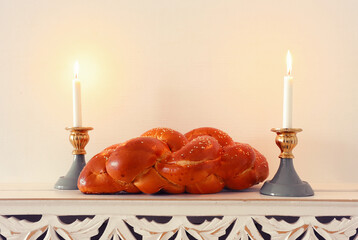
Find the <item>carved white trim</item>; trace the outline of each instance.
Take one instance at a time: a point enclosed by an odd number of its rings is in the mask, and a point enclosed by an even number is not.
[[[17,239],[36,240],[40,236],[47,230],[46,235],[44,239],[58,239],[58,238],[55,232],[65,239],[90,239],[91,236],[98,234],[98,230],[100,226],[101,226],[105,219],[100,216],[96,216],[92,219],[88,218],[82,221],[77,220],[70,224],[66,224],[61,222],[57,216],[51,215],[43,215],[41,219],[36,222],[32,222],[25,220],[19,220],[13,217],[7,218],[0,215],[0,233],[9,240],[19,240]]]
[[[135,216],[105,215],[98,215],[92,218],[85,218],[83,221],[77,220],[70,224],[63,223],[56,215],[43,215],[39,221],[35,222],[30,222],[26,220],[18,220],[17,218],[0,216],[0,228],[1,234],[9,240],[18,239],[34,240],[46,232],[45,239],[58,239],[57,234],[66,240],[79,239],[89,239],[99,233],[99,229],[107,219],[108,221],[107,225],[102,235],[101,239],[113,239],[117,240],[130,239],[135,239],[127,225],[132,226],[134,231],[143,237],[143,240],[168,239],[177,234],[175,239],[189,240],[187,233],[199,240],[210,239],[217,239],[226,234],[226,230],[232,225],[232,230],[226,239],[249,240],[247,239],[264,240],[255,224],[255,221],[262,226],[262,231],[270,235],[272,240],[278,240],[283,239],[288,240],[295,239],[304,233],[303,239],[318,239],[314,233],[315,231],[327,240],[332,239],[348,239],[356,234],[358,227],[358,216],[353,216],[348,219],[343,217],[340,221],[335,219],[326,224],[320,222],[313,216],[305,216],[299,217],[295,223],[290,223],[263,216],[225,216],[221,218],[214,218],[210,221],[206,220],[200,224],[194,224],[190,222],[186,216],[174,216],[166,223],[160,223],[153,221],[149,221],[145,218],[139,218]]]
[[[260,240],[264,240],[255,225],[252,217],[238,217],[235,219],[235,223],[228,237],[228,239],[243,240],[249,240],[249,235],[251,239]]]
[[[234,217],[224,217],[221,219],[215,218],[211,221],[206,220],[201,224],[193,224],[188,221],[187,217],[183,216],[174,216],[169,222],[165,224],[161,224],[153,221],[149,221],[144,218],[139,220],[135,218],[130,218],[126,220],[129,225],[134,226],[134,231],[143,236],[143,239],[168,239],[174,235],[178,232],[176,239],[190,240],[189,239],[186,232],[197,239],[203,240],[206,239],[216,239],[221,236],[225,234],[225,231],[235,219]]]
[[[326,224],[319,222],[315,217],[311,216],[304,216],[299,218],[297,222],[293,223],[288,223],[284,221],[279,221],[273,218],[269,219],[265,217],[255,217],[254,219],[263,227],[262,230],[267,233],[271,235],[271,240],[278,240],[282,239],[289,240],[293,240],[300,236],[306,231],[306,233],[303,239],[318,239],[314,233],[314,230],[325,239],[328,240],[332,239],[343,240],[349,239],[350,237],[355,235],[358,228],[358,217],[356,216],[349,218],[351,219],[343,218],[340,220],[333,219],[330,223]]]

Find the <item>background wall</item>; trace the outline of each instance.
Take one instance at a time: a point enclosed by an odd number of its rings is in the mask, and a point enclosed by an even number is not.
[[[312,183],[340,183],[358,185],[357,163],[358,149],[358,97],[356,93],[358,89],[358,2],[353,0],[287,1],[238,1],[234,0],[220,1],[203,0],[185,1],[150,0],[146,1],[52,1],[0,0],[0,183],[54,182],[69,169],[72,161],[72,150],[65,127],[72,126],[72,82],[74,61],[79,60],[83,99],[83,124],[95,128],[90,134],[91,139],[87,147],[87,160],[105,147],[137,136],[151,128],[161,126],[173,128],[184,133],[196,127],[211,126],[226,130],[235,140],[252,144],[267,157],[271,170],[270,179],[278,167],[279,150],[274,143],[275,135],[269,129],[282,126],[283,77],[286,71],[286,53],[289,48],[293,57],[294,95],[293,125],[304,129],[299,135],[299,144],[294,151],[296,168],[301,178]]]

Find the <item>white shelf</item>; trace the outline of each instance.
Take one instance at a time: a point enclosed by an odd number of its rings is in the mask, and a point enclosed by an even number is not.
[[[302,235],[309,239],[318,239],[315,233],[326,239],[348,239],[357,235],[358,223],[358,191],[355,185],[335,186],[335,189],[324,186],[312,185],[315,190],[315,195],[311,197],[297,198],[288,198],[264,196],[259,193],[260,185],[244,191],[225,191],[215,194],[200,195],[188,194],[173,195],[159,194],[152,195],[137,194],[90,195],[75,191],[64,191],[53,189],[52,184],[23,185],[11,184],[0,186],[0,234],[10,239],[36,239],[41,235],[48,239],[57,239],[59,234],[65,239],[91,239],[96,235],[100,239],[136,239],[135,233],[141,235],[145,239],[168,239],[176,235],[175,239],[188,239],[188,234],[199,239],[218,239],[222,237],[229,239],[263,239],[269,234],[273,239],[286,239],[293,240]],[[7,215],[26,215],[30,218],[34,215],[42,215],[34,221],[23,220]],[[77,220],[69,224],[62,222],[62,216],[77,218],[80,214],[82,220]],[[200,224],[193,224],[187,216],[194,216],[200,219]],[[164,216],[169,216],[164,224],[149,219],[159,219]],[[328,219],[327,223],[322,223],[318,217]],[[296,219],[293,223],[281,219],[292,219]],[[148,216],[149,220],[141,216]],[[269,216],[279,216],[278,218]]]
[[[41,214],[82,215],[109,214],[132,215],[155,215],[159,216],[178,215],[191,215],[198,216],[209,215],[213,216],[218,215],[301,215],[328,216],[339,215],[358,215],[358,191],[351,189],[340,189],[336,190],[328,189],[315,190],[315,196],[301,198],[272,197],[259,194],[260,185],[244,191],[225,191],[215,194],[198,195],[192,194],[181,194],[177,195],[157,194],[153,195],[141,194],[129,194],[123,193],[111,195],[96,195],[84,194],[79,191],[57,190],[45,185],[41,187],[32,185],[26,186],[12,186],[3,187],[0,191],[0,214]]]

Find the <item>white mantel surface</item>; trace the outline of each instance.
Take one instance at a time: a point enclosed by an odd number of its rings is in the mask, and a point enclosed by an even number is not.
[[[324,186],[314,186],[315,195],[311,197],[298,198],[288,197],[276,197],[266,196],[259,193],[260,185],[243,191],[225,191],[215,194],[198,195],[192,194],[181,194],[177,195],[161,194],[152,195],[142,194],[132,194],[96,195],[84,194],[77,190],[70,191],[53,189],[50,184],[40,184],[38,185],[0,185],[0,215],[17,214],[43,214],[66,215],[89,215],[108,214],[131,215],[155,215],[159,216],[178,215],[196,216],[235,215],[271,215],[308,216],[349,216],[358,215],[358,189],[353,186],[338,186],[334,189]]]

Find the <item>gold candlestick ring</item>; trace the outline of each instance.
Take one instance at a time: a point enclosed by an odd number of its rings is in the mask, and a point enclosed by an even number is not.
[[[82,154],[86,154],[85,147],[89,141],[90,138],[89,137],[88,131],[93,130],[93,128],[91,127],[69,127],[65,129],[68,130],[70,130],[70,134],[69,139],[74,149],[72,152],[73,155]]]
[[[294,158],[294,156],[292,153],[293,148],[297,145],[298,141],[298,139],[296,133],[300,132],[303,130],[299,128],[274,128],[270,131],[277,133],[277,135],[275,141],[277,145],[280,149],[281,151],[281,155],[280,153],[279,158]]]

